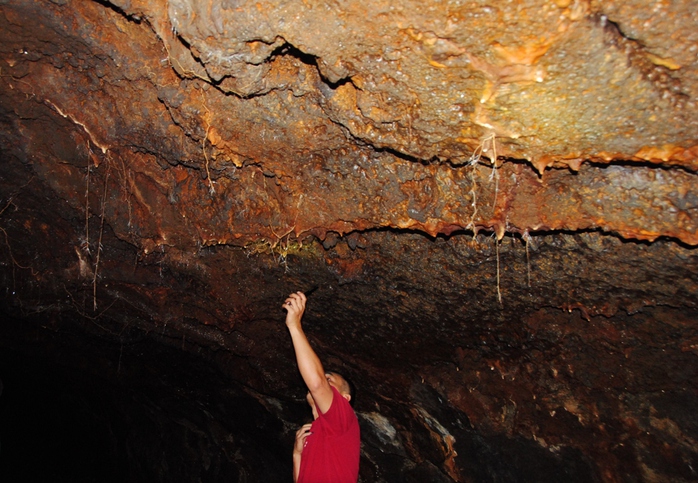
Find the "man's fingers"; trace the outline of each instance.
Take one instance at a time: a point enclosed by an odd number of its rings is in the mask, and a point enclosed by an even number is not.
[[[303,450],[307,438],[312,434],[311,429],[312,423],[309,423],[302,426],[296,433],[296,439],[294,447],[294,452],[300,454]]]
[[[284,302],[283,306],[281,307],[286,308],[291,308],[295,306],[293,305],[297,305],[296,299],[292,297],[295,294],[291,294]]]
[[[301,292],[297,292],[289,295],[289,296],[285,301],[283,307],[287,307],[300,308],[304,307],[306,300],[305,295]]]
[[[311,426],[312,428],[312,423],[309,423],[304,425],[298,430],[297,434],[300,433],[306,432],[306,433],[310,432]]]
[[[301,292],[294,292],[296,293],[292,293],[289,295],[289,299],[295,301],[300,302],[304,302],[307,300],[306,299],[305,295]]]
[[[312,434],[310,430],[311,430],[311,425],[313,424],[306,424],[299,429],[296,434],[296,439],[305,438],[309,435]]]

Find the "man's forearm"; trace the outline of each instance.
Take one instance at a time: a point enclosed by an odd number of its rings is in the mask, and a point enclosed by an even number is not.
[[[319,358],[311,346],[305,334],[300,326],[289,328],[296,356],[298,367],[303,379],[311,393],[318,387],[326,382],[323,366]]]
[[[298,453],[294,451],[293,458],[293,479],[294,483],[296,483],[298,479],[301,461],[301,453]]]

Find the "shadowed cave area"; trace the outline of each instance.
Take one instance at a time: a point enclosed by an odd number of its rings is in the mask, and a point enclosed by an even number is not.
[[[310,291],[303,327],[325,366],[348,377],[357,389],[354,406],[361,428],[360,482],[698,482],[698,138],[698,12],[694,2],[560,0],[383,2],[130,0],[0,0],[0,480],[11,482],[291,482],[294,432],[312,418],[280,304],[292,290]]]

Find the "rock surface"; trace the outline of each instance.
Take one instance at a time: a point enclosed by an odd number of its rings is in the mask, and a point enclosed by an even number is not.
[[[319,287],[310,299],[305,329],[327,365],[347,374],[359,388],[356,406],[362,427],[361,481],[678,481],[698,480],[698,421],[695,411],[698,370],[698,35],[696,2],[598,1],[443,2],[197,1],[1,0],[0,21],[0,277],[3,281],[0,374],[4,381],[0,471],[27,476],[20,441],[47,441],[34,457],[56,453],[43,466],[76,481],[290,481],[290,449],[295,429],[309,418],[280,306],[287,292]],[[71,436],[50,446],[42,427]],[[40,416],[63,410],[61,425]],[[13,415],[26,413],[33,425],[16,424]]]

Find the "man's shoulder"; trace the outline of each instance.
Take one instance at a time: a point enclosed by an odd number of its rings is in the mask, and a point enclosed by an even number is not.
[[[341,424],[348,427],[354,424],[358,425],[358,420],[355,411],[348,401],[343,397],[335,387],[332,387],[333,393],[333,398],[332,403],[327,412],[321,415],[328,423],[337,424]]]

